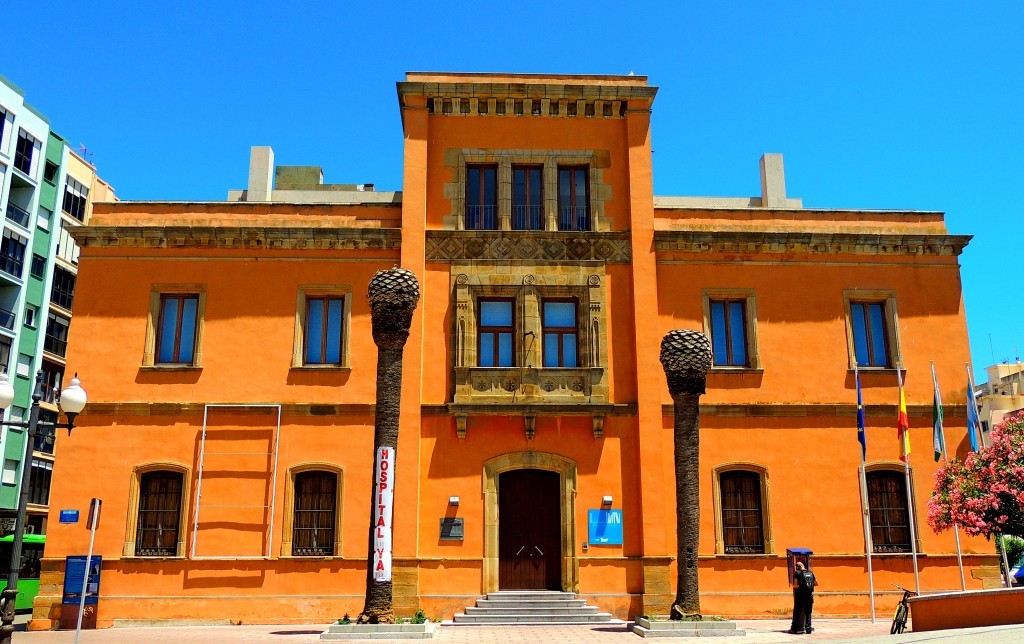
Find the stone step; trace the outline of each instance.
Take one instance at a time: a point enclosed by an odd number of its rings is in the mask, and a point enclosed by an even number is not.
[[[611,613],[593,613],[595,614],[572,615],[546,614],[514,615],[478,615],[456,614],[453,621],[456,625],[467,624],[519,624],[523,625],[532,624],[583,624],[607,622],[611,621]]]
[[[569,607],[538,607],[534,608],[514,607],[493,607],[489,606],[483,607],[465,607],[465,614],[470,615],[584,615],[595,614],[599,612],[598,606],[588,606],[580,605]]]
[[[479,607],[510,608],[522,607],[523,608],[565,608],[582,607],[586,604],[585,600],[577,599],[537,600],[517,600],[495,599],[479,599],[476,604]]]
[[[486,594],[488,599],[512,599],[519,600],[542,599],[576,599],[575,593],[564,591],[497,591]]]
[[[437,634],[437,624],[428,622],[423,624],[384,624],[368,625],[346,624],[333,624],[329,626],[327,631],[321,634],[320,639],[332,641],[336,640],[365,639],[382,639],[386,640],[403,639],[431,639]]]

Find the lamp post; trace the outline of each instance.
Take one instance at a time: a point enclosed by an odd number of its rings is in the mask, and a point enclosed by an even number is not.
[[[36,377],[28,421],[0,421],[0,426],[26,428],[20,494],[6,588],[0,594],[0,644],[10,644],[14,628],[15,609],[25,524],[30,489],[32,445],[39,428],[67,428],[70,433],[74,426],[74,419],[86,404],[87,396],[76,375],[69,386],[62,392],[59,405],[68,418],[67,423],[39,421],[43,374],[41,370]],[[6,374],[0,374],[0,410],[5,410],[14,401],[15,391]]]

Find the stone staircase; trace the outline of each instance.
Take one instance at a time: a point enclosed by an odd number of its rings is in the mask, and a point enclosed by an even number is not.
[[[468,625],[518,624],[522,625],[581,624],[607,623],[612,621],[611,614],[599,612],[598,607],[587,605],[585,600],[579,599],[571,592],[549,591],[500,591],[487,594],[486,599],[478,599],[475,607],[467,607],[464,613],[455,614],[452,624],[457,626]]]

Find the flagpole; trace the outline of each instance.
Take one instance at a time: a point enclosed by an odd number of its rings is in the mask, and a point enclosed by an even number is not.
[[[906,452],[904,460],[905,480],[906,493],[908,501],[908,508],[910,512],[910,516],[908,521],[910,532],[912,552],[913,567],[915,582],[915,592],[920,593],[919,573],[917,555],[916,532],[915,524],[917,515],[916,508],[911,488],[911,478],[909,460],[909,450],[903,450]],[[901,400],[903,399],[903,388],[902,365],[897,365],[897,372],[898,382]],[[901,445],[901,450],[906,442],[907,438]]]
[[[855,361],[855,379],[857,387],[858,409],[858,430],[863,438],[862,442],[860,476],[859,484],[861,489],[862,505],[862,512],[864,521],[865,543],[865,548],[867,563],[867,570],[869,578],[869,593],[872,624],[876,622],[875,599],[872,562],[873,543],[871,538],[869,518],[870,514],[866,483],[866,454],[866,429],[864,425],[864,416],[862,396],[859,378],[859,366]]]
[[[931,360],[931,368],[933,380],[935,400],[934,407],[938,416],[933,420],[936,424],[932,430],[939,433],[942,460],[944,465],[948,464],[946,442],[944,436],[944,429],[942,425],[942,413],[940,393],[934,364]],[[957,554],[958,564],[962,590],[966,590],[965,576],[963,567],[961,546],[959,536],[959,530],[957,522],[954,519],[953,523]],[[969,426],[969,431],[974,431]]]
[[[977,407],[975,395],[975,384],[973,378],[973,371],[969,363],[965,361],[965,367],[967,372],[970,391],[970,400],[975,402],[975,411]],[[971,431],[976,431],[978,436],[979,442],[982,447],[986,447],[985,435],[980,426],[971,428]]]

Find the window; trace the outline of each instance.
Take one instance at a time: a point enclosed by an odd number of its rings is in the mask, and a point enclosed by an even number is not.
[[[33,254],[30,269],[30,274],[37,279],[45,279],[46,257],[37,254]]]
[[[334,472],[316,471],[308,471],[295,474],[292,537],[292,556],[331,556],[335,554],[335,539],[337,492],[337,476]]]
[[[891,367],[886,319],[886,307],[884,302],[858,302],[853,301],[849,302],[856,365],[870,367]]]
[[[543,330],[543,363],[545,367],[578,367],[577,342],[578,337],[577,318],[577,300],[543,300],[542,320]]]
[[[513,166],[512,170],[513,180],[513,199],[512,228],[518,230],[543,230],[542,166]]]
[[[514,350],[514,299],[480,299],[478,315],[479,323],[479,340],[478,353],[479,367],[508,367],[514,364],[513,354]]]
[[[307,297],[306,302],[307,307],[305,319],[304,340],[304,364],[329,364],[338,365],[342,363],[344,297]]]
[[[134,555],[139,556],[175,556],[178,552],[184,473],[159,470],[144,473],[139,477],[138,512]]]
[[[157,329],[156,362],[160,364],[193,364],[195,349],[199,302],[199,296],[195,294],[161,295],[159,319]]]
[[[33,459],[31,463],[32,470],[29,488],[29,503],[40,505],[48,505],[52,474],[53,462],[43,460]]]
[[[38,141],[24,130],[20,130],[16,146],[14,162],[15,160],[15,167],[32,178],[36,167],[36,152],[41,147]]]
[[[43,369],[43,401],[53,404],[58,404],[63,376],[63,371],[58,371],[47,369]]]
[[[45,230],[49,230],[49,225],[52,218],[53,212],[47,208],[42,206],[38,206],[36,222],[38,228]]]
[[[0,372],[6,373],[9,362],[11,348],[12,344],[10,339],[4,336],[0,336]]]
[[[78,220],[84,222],[86,211],[86,200],[88,193],[88,189],[81,183],[68,175],[66,183],[63,202],[63,211]]]
[[[558,192],[559,230],[589,230],[588,185],[588,168],[584,166],[560,166],[558,170]]]
[[[3,469],[1,482],[5,485],[17,485],[17,476],[19,461],[14,459],[5,459]]]
[[[0,244],[0,269],[20,279],[22,275],[24,258],[27,244],[25,239],[9,230],[5,229]]]
[[[497,229],[497,165],[471,165],[467,167],[465,229],[493,230]]]
[[[910,530],[909,522],[910,515],[907,509],[907,497],[904,473],[896,470],[874,470],[866,473],[873,550],[877,553],[902,553],[911,551]]]
[[[761,490],[761,479],[759,473],[740,470],[734,470],[720,473],[722,538],[725,554],[756,554],[765,552]]]
[[[25,353],[19,353],[17,358],[16,375],[23,377],[30,380],[32,376],[32,366],[33,356]]]
[[[713,362],[715,366],[735,366],[744,367],[749,366],[746,331],[746,321],[745,300],[711,300],[709,304],[711,321],[711,336],[713,347]]]
[[[33,440],[33,451],[53,455],[56,429],[52,426],[40,425],[37,430],[37,433]],[[40,419],[47,422],[57,422],[56,414],[44,409],[40,409]]]
[[[9,331],[14,331],[16,316],[15,312],[0,306],[0,326]],[[28,324],[27,320],[25,324]]]
[[[38,314],[38,307],[31,304],[27,304],[25,310],[25,319],[24,323],[26,327],[35,328]]]
[[[2,108],[0,108],[0,153],[6,154],[9,147],[10,140],[13,124],[13,114],[11,114]]]
[[[55,183],[56,178],[60,167],[52,161],[46,160],[44,166],[44,180],[51,184]]]
[[[54,269],[53,279],[51,289],[51,302],[67,310],[71,310],[73,305],[76,280],[77,279],[75,274],[57,265]]]
[[[66,354],[68,334],[69,330],[70,320],[64,317],[51,312],[48,315],[48,319],[46,333],[44,341],[44,350],[63,358]]]
[[[59,222],[60,229],[58,234],[58,238],[56,252],[56,256],[72,264],[77,264],[79,259],[80,249],[71,236],[68,228],[74,225],[61,218]]]

